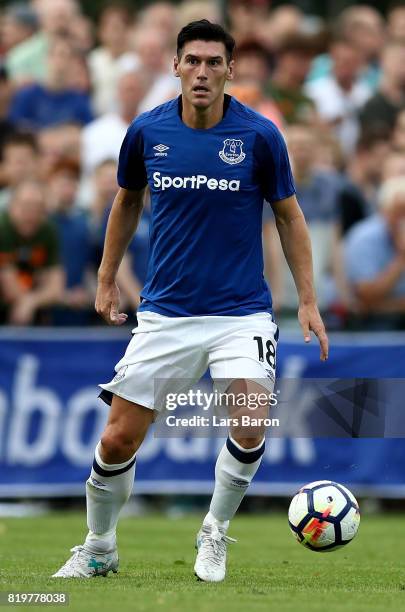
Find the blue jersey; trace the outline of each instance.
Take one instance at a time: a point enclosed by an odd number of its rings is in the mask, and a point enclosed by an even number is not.
[[[229,96],[225,96],[224,117],[219,123],[208,129],[193,129],[184,124],[181,118],[181,96],[138,117],[130,126],[121,148],[118,172],[118,185],[129,190],[140,190],[148,184],[151,194],[150,256],[146,283],[142,292],[140,310],[153,311],[167,316],[244,315],[271,310],[271,295],[263,277],[262,224],[263,201],[274,202],[288,197],[295,193],[288,156],[283,138],[273,123]]]

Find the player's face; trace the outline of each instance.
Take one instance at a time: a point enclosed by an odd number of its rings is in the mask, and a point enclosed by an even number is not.
[[[224,43],[219,42],[195,40],[185,44],[180,57],[174,58],[174,73],[181,78],[182,94],[195,108],[208,108],[223,94],[226,81],[233,79],[233,60],[228,65]]]

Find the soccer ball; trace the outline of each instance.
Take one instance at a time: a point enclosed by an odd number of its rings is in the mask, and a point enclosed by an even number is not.
[[[344,486],[335,482],[324,480],[310,483],[302,487],[293,498],[289,508],[288,517],[290,528],[297,541],[311,550],[319,552],[327,552],[337,549],[350,542],[358,531],[360,520],[360,513],[358,504],[352,493]]]

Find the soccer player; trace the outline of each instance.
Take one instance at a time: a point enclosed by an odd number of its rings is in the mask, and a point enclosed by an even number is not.
[[[128,316],[119,311],[119,292],[115,280],[120,263],[140,217],[146,185],[150,188],[152,203],[149,270],[138,313],[138,326],[112,381],[102,385],[101,397],[112,404],[108,422],[96,450],[90,477],[86,483],[88,535],[83,545],[72,548],[73,555],[54,577],[90,577],[118,571],[116,529],[119,513],[131,494],[134,479],[136,454],[162,402],[154,395],[154,380],[170,380],[170,391],[184,391],[184,379],[198,380],[209,366],[212,379],[227,390],[273,389],[276,345],[279,332],[272,316],[270,293],[264,281],[261,236],[263,200],[269,201],[273,208],[284,251],[294,277],[299,297],[298,317],[307,343],[312,329],[319,339],[321,360],[327,359],[328,341],[317,306],[313,285],[311,251],[305,220],[294,195],[294,187],[285,142],[273,123],[223,93],[226,82],[232,79],[234,40],[222,27],[204,20],[187,24],[178,35],[174,72],[181,79],[182,95],[138,117],[129,128],[121,149],[118,173],[119,188],[109,219],[102,262],[99,270],[96,310],[110,325],[121,325]],[[264,450],[264,428],[248,432],[235,426],[217,458],[212,502],[197,537],[196,575],[203,581],[222,581],[225,576],[227,528],[259,466]]]

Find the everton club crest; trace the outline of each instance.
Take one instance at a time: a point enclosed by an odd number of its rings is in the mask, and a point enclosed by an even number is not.
[[[225,139],[223,149],[219,153],[220,158],[226,163],[234,165],[240,163],[245,159],[246,155],[242,149],[243,145],[243,141],[239,139]]]

